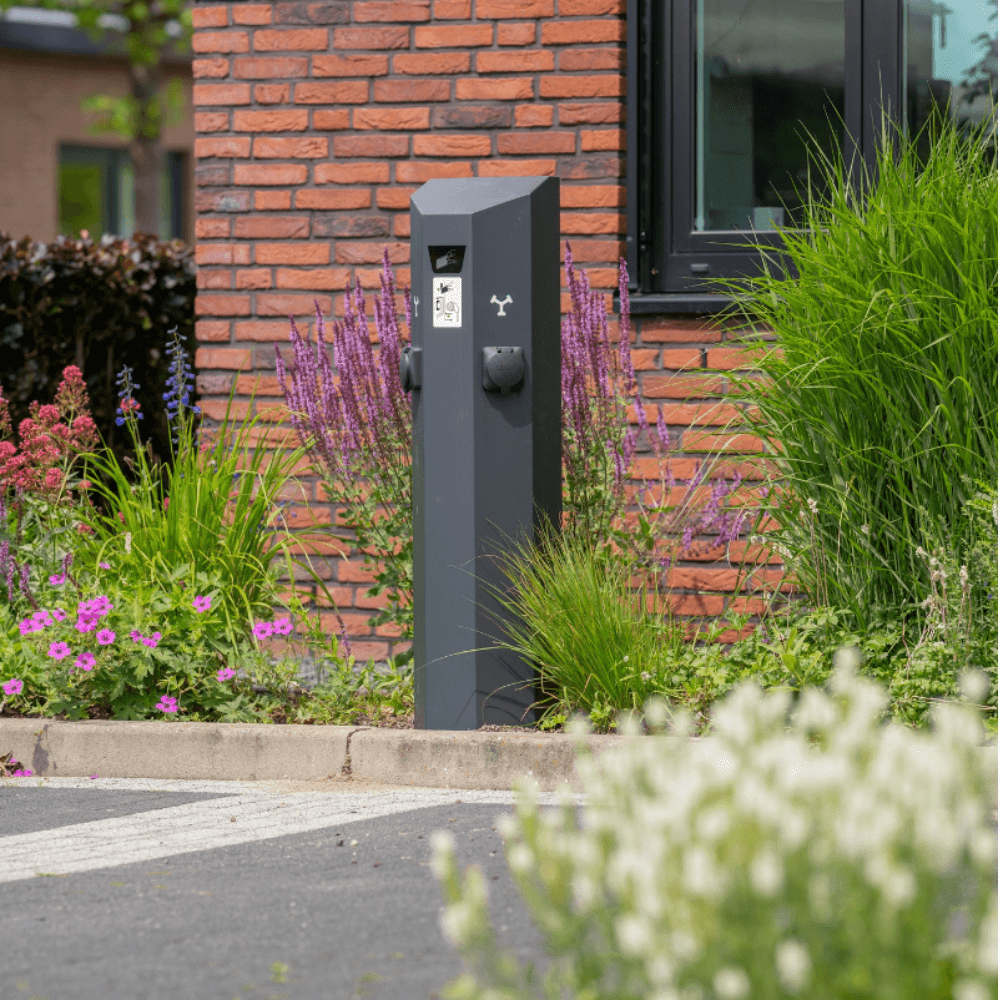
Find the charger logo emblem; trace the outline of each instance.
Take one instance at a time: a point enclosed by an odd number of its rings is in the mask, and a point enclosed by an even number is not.
[[[502,301],[498,299],[496,295],[493,295],[491,299],[491,304],[495,304],[499,306],[498,316],[505,316],[504,307],[508,304],[512,304],[512,299],[508,293]]]

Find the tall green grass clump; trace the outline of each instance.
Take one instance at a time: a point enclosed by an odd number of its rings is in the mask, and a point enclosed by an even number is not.
[[[949,115],[931,121],[932,141],[924,161],[916,153],[922,136],[906,137],[884,117],[873,174],[862,165],[857,189],[848,180],[842,159],[831,160],[813,139],[802,231],[780,230],[785,260],[771,260],[762,277],[720,283],[739,293],[742,312],[776,333],[776,344],[764,351],[758,368],[767,378],[742,377],[737,386],[756,410],[756,428],[775,453],[776,472],[765,513],[776,522],[775,542],[814,603],[850,609],[864,624],[877,608],[914,608],[928,592],[928,568],[917,549],[929,547],[923,525],[945,525],[958,556],[976,546],[973,523],[962,513],[976,491],[975,482],[997,482],[997,273],[997,172],[988,155],[988,135],[996,110],[969,138],[963,138]],[[995,596],[995,576],[978,582],[972,599],[981,603]],[[813,184],[815,167],[824,181]]]

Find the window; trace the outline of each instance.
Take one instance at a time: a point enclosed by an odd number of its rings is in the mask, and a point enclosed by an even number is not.
[[[755,246],[781,247],[777,228],[796,225],[800,217],[797,195],[805,192],[808,132],[829,156],[840,148],[848,164],[859,149],[870,168],[873,163],[880,103],[914,135],[924,123],[935,103],[971,126],[988,114],[990,81],[996,96],[996,0],[641,0],[628,0],[627,122],[628,264],[633,310],[655,312],[714,310],[727,303],[704,279],[758,273],[762,256]]]
[[[85,228],[95,239],[107,232],[123,238],[132,237],[135,228],[133,168],[128,150],[121,148],[103,148],[63,145],[60,149],[58,207],[60,233],[74,237]],[[164,162],[159,233],[162,238],[184,238],[184,154],[180,152],[166,152]]]

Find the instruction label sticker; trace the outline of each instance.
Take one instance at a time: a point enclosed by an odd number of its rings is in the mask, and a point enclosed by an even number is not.
[[[461,326],[462,299],[461,278],[457,277],[436,277],[432,279],[433,289],[433,327],[438,328],[456,328]]]

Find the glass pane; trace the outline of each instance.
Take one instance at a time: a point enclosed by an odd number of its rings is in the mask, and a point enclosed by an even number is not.
[[[948,109],[960,124],[971,127],[982,121],[989,109],[991,86],[995,106],[997,90],[997,0],[948,0],[947,4],[934,0],[908,0],[904,5],[904,91],[906,95],[905,128],[910,135],[916,135],[926,122],[935,104],[942,110]],[[929,137],[924,133],[921,143],[925,155]]]
[[[107,187],[106,169],[101,164],[63,163],[59,165],[58,191],[59,232],[69,237],[78,238],[81,230],[86,229],[94,240],[100,239],[106,228],[105,207],[105,195]]]
[[[695,231],[765,229],[798,223],[800,203],[794,185],[804,194],[807,160],[804,130],[817,139],[829,156],[840,149],[844,100],[845,28],[844,0],[696,0],[695,141]]]
[[[130,239],[135,232],[134,186],[134,171],[130,154],[125,150],[120,153],[118,160],[118,237],[124,239]]]

